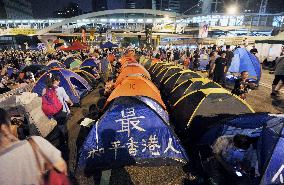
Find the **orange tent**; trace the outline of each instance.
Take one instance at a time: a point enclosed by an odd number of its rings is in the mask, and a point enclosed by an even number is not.
[[[146,78],[151,79],[150,75],[146,69],[142,66],[139,64],[137,64],[133,63],[133,64],[125,66],[126,67],[121,68],[121,71],[119,75],[116,80],[116,82],[114,86],[117,87],[117,85],[118,85],[127,77],[132,74],[141,74],[141,76],[145,76]]]
[[[124,56],[122,57],[120,62],[122,66],[126,64],[127,63],[138,63],[133,55],[132,57],[130,56]]]
[[[140,76],[130,76],[126,78],[113,90],[113,91],[107,100],[105,106],[114,99],[121,96],[144,96],[149,97],[161,104],[161,106],[163,106],[166,110],[166,107],[163,101],[162,101],[160,93],[156,86],[149,80]]]

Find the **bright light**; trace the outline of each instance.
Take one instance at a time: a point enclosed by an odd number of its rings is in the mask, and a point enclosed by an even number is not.
[[[233,15],[238,13],[238,6],[236,5],[232,5],[228,7],[227,10],[227,14],[229,14]]]
[[[169,19],[169,15],[165,15],[164,18],[165,19]]]

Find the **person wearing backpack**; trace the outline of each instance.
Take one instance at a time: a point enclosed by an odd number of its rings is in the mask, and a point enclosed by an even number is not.
[[[67,126],[66,124],[67,118],[70,113],[70,111],[68,105],[73,106],[73,104],[63,87],[59,87],[60,82],[60,78],[61,77],[50,74],[46,81],[46,87],[43,91],[42,102],[42,107],[43,111],[48,117],[52,117],[53,118],[57,121],[57,125],[49,136],[47,137],[49,141],[51,141],[57,148],[61,150],[64,159],[68,161],[68,137]],[[56,140],[59,140],[59,144],[58,141],[56,144]]]

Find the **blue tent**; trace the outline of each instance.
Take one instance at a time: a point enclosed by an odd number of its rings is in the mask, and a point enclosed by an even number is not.
[[[216,123],[216,126],[211,128],[203,135],[198,143],[198,144],[203,145],[209,145],[213,144],[218,137],[226,135],[231,136],[233,136],[239,134],[244,134],[252,137],[256,137],[260,136],[262,129],[271,118],[272,117],[265,113],[260,113],[256,114],[246,114],[232,118],[227,119],[222,121],[218,123]]]
[[[60,69],[56,68],[58,69],[53,69],[47,72],[43,75],[41,77],[37,82],[34,87],[32,91],[36,93],[40,96],[42,95],[43,90],[46,86],[45,84],[48,72],[49,73],[53,75],[58,75],[60,78],[60,82],[59,86],[63,87],[73,103],[75,104],[79,104],[80,103],[80,99],[88,93],[91,89],[91,87],[86,80],[77,74],[69,70],[64,69]]]
[[[56,68],[65,68],[65,65],[58,61],[51,61],[51,62],[47,64],[47,66],[49,69]]]
[[[80,70],[82,70],[89,73],[89,74],[93,75],[96,79],[99,78],[99,74],[97,70],[96,69],[92,69],[92,67],[85,66],[87,67],[81,67]]]
[[[284,154],[283,150],[284,146],[284,129],[283,131],[284,123],[284,116],[282,115],[273,117],[267,122],[267,126],[264,128],[258,144],[258,152],[259,166],[260,174],[262,174],[262,178],[260,184],[261,185],[273,185],[284,184],[284,177],[283,179],[284,171]]]
[[[256,56],[255,56],[248,51],[244,48],[239,48],[234,51],[234,56],[232,60],[231,66],[230,66],[228,71],[231,72],[236,73],[240,73],[243,71],[248,71],[250,77],[255,79],[258,81],[260,81],[261,75],[261,68],[260,63]]]
[[[109,48],[118,47],[118,45],[112,43],[112,42],[109,41],[101,45],[101,48]]]
[[[105,113],[93,127],[86,139],[80,151],[79,167],[87,170],[96,169],[110,169],[124,166],[137,164],[155,166],[171,164],[179,165],[187,162],[188,160],[187,156],[179,141],[165,120],[168,120],[167,113],[160,107],[156,106],[156,109],[150,108],[158,104],[153,103],[154,100],[149,100],[145,97],[140,98],[136,97],[119,97],[114,100],[107,108]],[[167,116],[167,118],[162,118],[161,115]],[[165,112],[160,114],[159,111]]]
[[[94,59],[90,58],[89,58],[85,60],[84,60],[80,67],[89,67],[98,68],[98,64],[96,63]]]

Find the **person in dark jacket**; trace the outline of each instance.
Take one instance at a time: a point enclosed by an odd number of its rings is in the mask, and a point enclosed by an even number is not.
[[[249,77],[249,73],[247,71],[243,71],[242,73],[241,71],[241,78],[240,78],[235,81],[235,85],[233,91],[232,89],[232,93],[238,96],[243,99],[246,99],[247,95],[247,94],[249,91],[249,90],[254,88],[255,86],[255,84],[250,82],[248,78]]]

